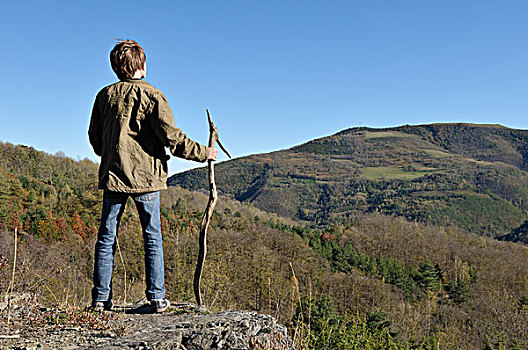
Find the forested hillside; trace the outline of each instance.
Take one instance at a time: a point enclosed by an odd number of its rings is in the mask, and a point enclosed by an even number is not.
[[[96,222],[100,209],[100,196],[97,190],[97,165],[90,160],[75,161],[60,153],[53,156],[26,146],[0,142],[0,229],[12,229],[17,228],[25,232],[37,235],[41,238],[49,240],[60,240],[74,233],[86,238],[95,232]]]
[[[443,226],[457,226],[476,234],[493,237],[503,236],[522,225],[528,213],[528,131],[511,129],[495,125],[449,124],[435,124],[419,126],[405,126],[385,129],[353,128],[285,150],[231,160],[218,165],[218,186],[221,193],[279,215],[306,221],[313,225],[333,223],[348,217],[357,211],[368,213],[378,212],[402,217],[408,220]],[[172,176],[168,183],[193,190],[206,188],[205,169],[196,169]]]
[[[471,234],[454,224],[445,226],[426,224],[377,212],[365,213],[354,210],[343,216],[330,211],[326,214],[329,224],[312,227],[256,208],[221,195],[213,217],[209,237],[209,249],[202,282],[205,303],[210,310],[248,309],[270,314],[287,324],[300,349],[421,349],[528,349],[528,271],[526,267],[528,249],[523,245]],[[91,276],[96,228],[100,209],[100,194],[96,189],[97,165],[87,160],[75,161],[62,155],[49,155],[27,147],[1,143],[0,148],[0,288],[7,291],[13,258],[13,231],[15,227],[22,232],[19,236],[15,292],[36,294],[42,304],[84,306],[90,302]],[[198,225],[207,200],[206,194],[174,187],[162,192],[162,216],[168,297],[173,300],[193,300],[192,281],[197,252]],[[125,269],[128,301],[142,299],[144,291],[141,233],[135,209],[131,203],[123,216],[119,239],[125,265],[117,257],[114,283],[116,303],[123,303]],[[468,155],[449,155],[461,164],[498,164],[483,160],[464,161]],[[225,173],[229,162],[217,167],[218,186],[228,177]],[[400,170],[398,181],[406,183],[401,174],[430,171],[422,169]],[[313,161],[313,171],[303,162],[306,177],[309,172],[323,174]],[[490,191],[488,196],[522,210]],[[524,171],[519,167],[501,163],[515,174]],[[290,177],[298,180],[297,185],[311,181],[317,185],[319,180]],[[420,136],[404,133],[396,137],[416,139]],[[271,154],[258,157],[273,162]],[[302,156],[302,148],[289,152]],[[331,200],[337,201],[336,193],[329,192]],[[320,157],[322,161],[340,163],[335,160]],[[351,133],[351,140],[356,138],[357,130]],[[373,169],[370,182],[375,183]]]

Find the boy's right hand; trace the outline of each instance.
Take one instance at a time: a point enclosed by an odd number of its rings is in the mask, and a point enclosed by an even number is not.
[[[216,161],[217,159],[217,155],[218,151],[213,147],[210,147],[209,150],[209,155],[207,159],[208,160]]]

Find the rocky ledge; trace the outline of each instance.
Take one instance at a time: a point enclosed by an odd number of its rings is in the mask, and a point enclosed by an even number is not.
[[[100,314],[84,311],[76,311],[46,308],[35,306],[29,307],[30,303],[12,306],[10,329],[6,327],[6,310],[0,310],[3,317],[0,338],[0,347],[16,350],[53,349],[178,349],[185,350],[202,349],[294,349],[294,343],[288,336],[286,327],[279,325],[273,317],[249,311],[228,311],[212,313],[192,303],[179,303],[171,306],[167,312],[162,314],[151,314],[147,303],[143,301],[138,304]]]

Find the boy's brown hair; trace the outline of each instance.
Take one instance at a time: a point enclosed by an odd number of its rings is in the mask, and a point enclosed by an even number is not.
[[[110,54],[110,60],[112,68],[120,80],[127,79],[132,79],[136,71],[140,69],[143,69],[146,61],[146,56],[141,46],[135,40],[122,40],[116,44]]]

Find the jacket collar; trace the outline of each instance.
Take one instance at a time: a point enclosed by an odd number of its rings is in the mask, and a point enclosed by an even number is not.
[[[121,82],[138,83],[147,83],[147,82],[141,79],[124,79],[119,81],[121,81]]]

